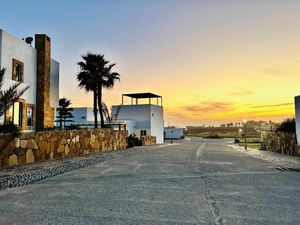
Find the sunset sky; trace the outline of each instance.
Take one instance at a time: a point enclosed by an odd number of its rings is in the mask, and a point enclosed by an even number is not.
[[[121,82],[116,84],[114,89],[105,91],[104,98],[107,105],[120,104],[122,93],[151,92],[162,95],[164,99],[165,124],[183,126],[187,125],[218,124],[232,121],[238,122],[245,118],[257,120],[280,120],[294,116],[293,100],[295,95],[300,95],[300,1],[294,0],[215,0],[90,0],[82,1],[78,0],[36,1],[31,0],[21,1],[1,0],[0,28],[20,38],[34,35],[36,33],[47,33],[52,39],[52,57],[60,62],[60,97],[70,98],[75,106],[92,106],[92,97],[77,87],[76,75],[79,70],[76,64],[87,51],[104,54],[108,60],[117,64],[115,68],[121,75]]]

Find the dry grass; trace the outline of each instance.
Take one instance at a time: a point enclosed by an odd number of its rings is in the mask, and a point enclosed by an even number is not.
[[[225,138],[233,138],[237,136],[241,137],[241,134],[238,132],[240,128],[238,127],[198,127],[196,128],[190,128],[186,130],[185,135],[186,136],[204,137],[216,135]],[[260,132],[258,132],[252,128],[251,127],[247,129],[247,137],[252,138],[260,138]]]

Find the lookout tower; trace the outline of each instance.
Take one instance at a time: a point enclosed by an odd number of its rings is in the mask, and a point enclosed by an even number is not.
[[[114,121],[123,122],[127,124],[128,135],[133,134],[140,138],[141,136],[148,135],[155,136],[157,143],[163,143],[164,122],[163,117],[163,103],[162,96],[157,95],[152,93],[134,93],[130,94],[122,94],[122,104],[112,106],[112,116]],[[128,98],[131,100],[128,102]]]

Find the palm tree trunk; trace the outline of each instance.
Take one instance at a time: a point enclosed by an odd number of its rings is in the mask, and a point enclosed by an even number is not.
[[[98,105],[100,116],[101,128],[105,127],[104,126],[104,118],[103,114],[102,99],[102,85],[99,85],[98,88]]]
[[[94,90],[93,93],[93,99],[94,97],[93,101],[94,100],[93,104],[94,112],[94,124],[95,128],[98,128],[97,112],[97,90]]]

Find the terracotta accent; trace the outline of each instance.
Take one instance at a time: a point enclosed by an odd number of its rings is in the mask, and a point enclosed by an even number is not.
[[[39,129],[49,127],[54,127],[54,110],[50,106],[50,69],[51,57],[50,59],[51,53],[51,43],[50,39],[47,35],[43,34],[35,34],[35,47],[37,51],[37,83],[36,106],[36,128]]]

